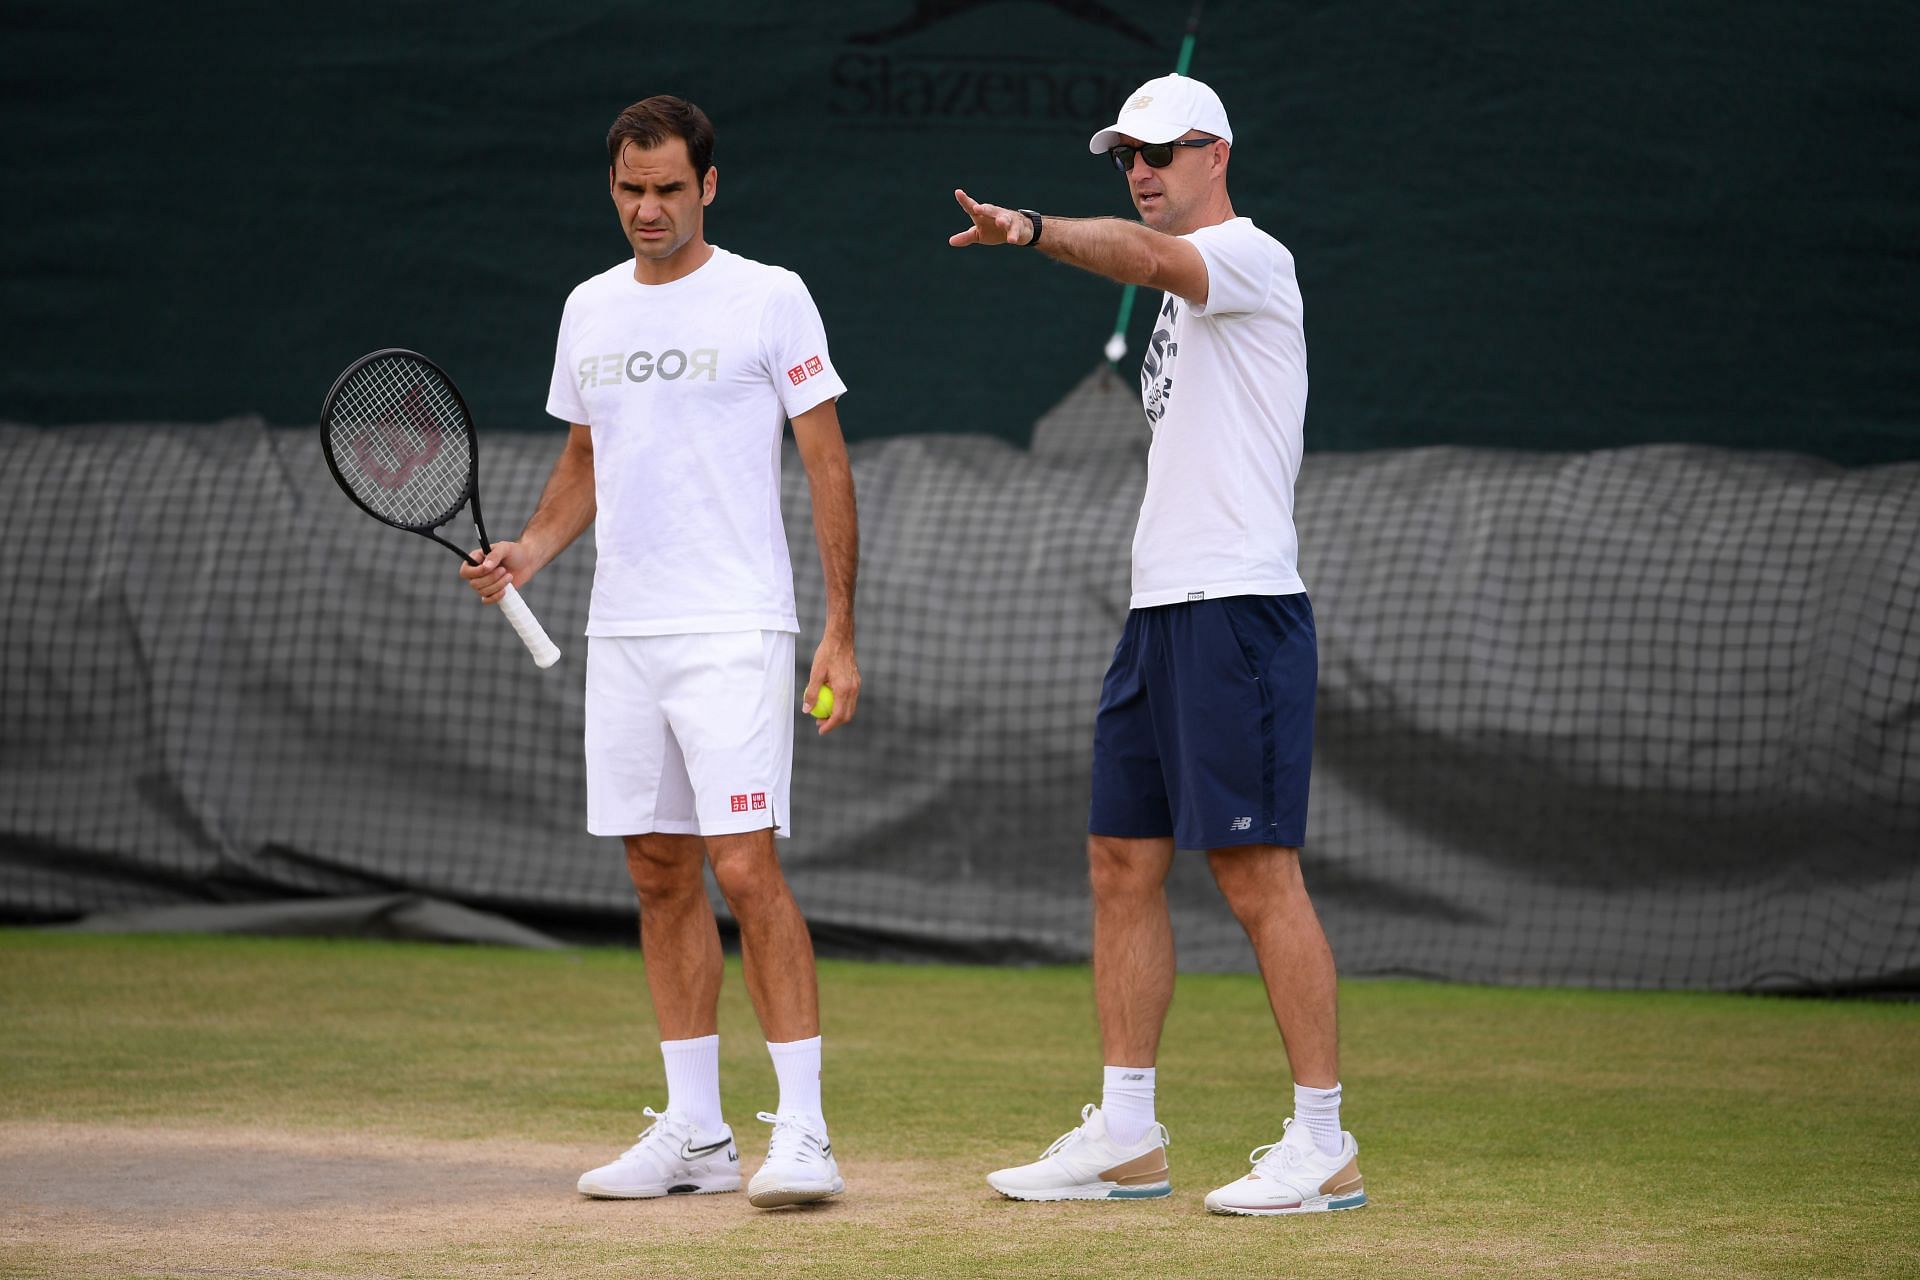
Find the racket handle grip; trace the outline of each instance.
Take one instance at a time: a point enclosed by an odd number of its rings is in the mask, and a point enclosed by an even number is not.
[[[530,652],[536,665],[543,669],[552,666],[559,658],[561,654],[514,586],[509,582],[500,601],[501,609]]]

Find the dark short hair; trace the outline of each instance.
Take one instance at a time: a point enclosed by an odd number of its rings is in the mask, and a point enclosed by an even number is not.
[[[617,166],[619,156],[627,142],[651,150],[675,136],[685,141],[697,179],[702,181],[711,165],[715,138],[712,123],[701,109],[686,100],[670,95],[656,95],[630,105],[617,116],[607,135],[609,167]]]

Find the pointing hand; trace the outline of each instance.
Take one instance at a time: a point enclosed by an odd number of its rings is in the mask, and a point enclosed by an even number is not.
[[[1027,244],[1032,238],[1032,227],[1028,218],[1017,211],[975,201],[961,189],[956,189],[954,193],[957,202],[973,221],[973,227],[949,237],[949,244],[957,248],[972,245]]]

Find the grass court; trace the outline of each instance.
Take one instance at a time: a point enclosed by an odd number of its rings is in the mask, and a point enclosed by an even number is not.
[[[1160,1116],[1170,1129],[1174,1196],[1153,1202],[1042,1205],[1007,1202],[984,1185],[986,1170],[1032,1159],[1098,1097],[1100,1062],[1088,971],[822,962],[826,1112],[849,1191],[819,1207],[759,1212],[739,1194],[640,1202],[587,1202],[572,1190],[577,1174],[622,1149],[666,1096],[637,951],[609,948],[546,953],[472,947],[221,938],[97,937],[6,930],[0,943],[0,1276],[1133,1277],[1755,1277],[1920,1276],[1920,1007],[1888,1002],[1482,988],[1375,979],[1342,983],[1343,1082],[1371,1204],[1358,1212],[1279,1219],[1220,1218],[1200,1208],[1205,1191],[1244,1172],[1249,1148],[1276,1139],[1292,1098],[1259,981],[1251,975],[1182,975],[1160,1059]],[[775,1079],[732,959],[721,1009],[723,1099],[748,1173],[762,1157]]]

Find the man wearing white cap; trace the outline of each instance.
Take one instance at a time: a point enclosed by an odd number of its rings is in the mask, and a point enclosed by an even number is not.
[[[1206,1196],[1210,1211],[1265,1216],[1354,1208],[1366,1203],[1353,1137],[1340,1128],[1334,960],[1301,878],[1317,661],[1312,611],[1299,576],[1292,513],[1308,386],[1302,305],[1290,252],[1233,210],[1225,184],[1233,137],[1221,100],[1204,83],[1176,74],[1147,82],[1088,144],[1123,172],[1141,221],[1058,218],[955,197],[974,224],[950,244],[1030,246],[1061,262],[1165,293],[1140,375],[1151,439],[1147,486],[1133,544],[1130,613],[1104,684],[1096,722],[1089,851],[1094,907],[1094,978],[1106,1065],[1102,1100],[1034,1163],[990,1173],[989,1184],[1014,1200],[1147,1199],[1171,1194],[1165,1128],[1154,1120],[1155,1060],[1176,971],[1164,885],[1176,848],[1205,849],[1212,874],[1253,944],[1294,1079],[1294,1111],[1279,1140],[1253,1150],[1253,1171]]]

